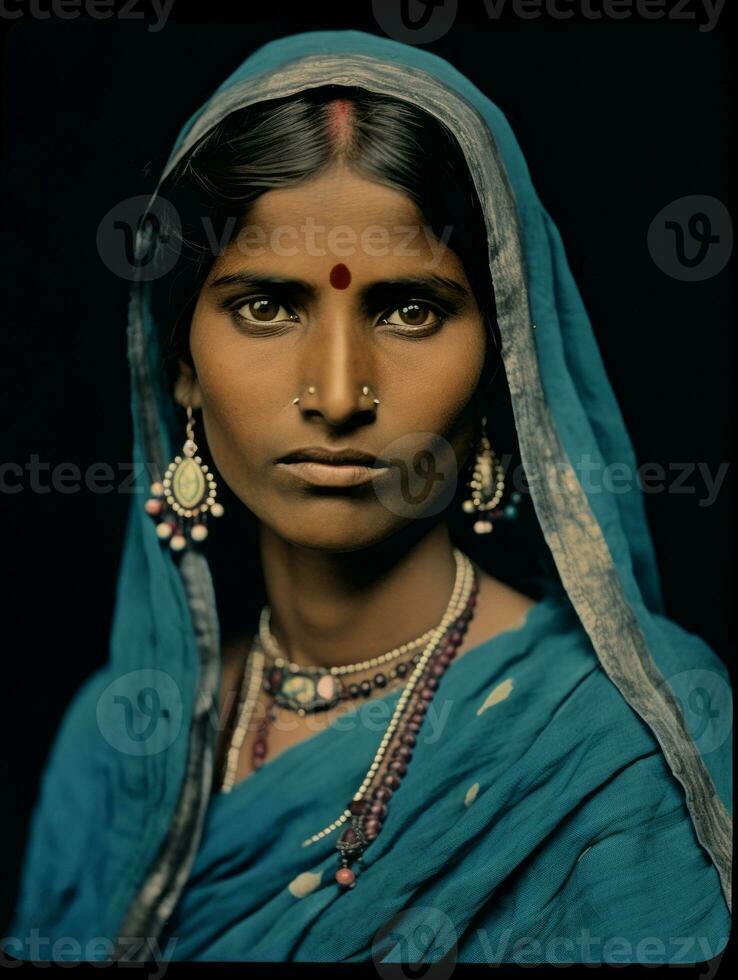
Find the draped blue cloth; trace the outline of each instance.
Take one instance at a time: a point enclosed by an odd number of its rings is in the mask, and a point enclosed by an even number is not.
[[[247,950],[252,960],[431,960],[455,947],[459,962],[539,961],[686,962],[715,956],[727,941],[729,919],[713,865],[696,842],[680,788],[669,773],[655,739],[600,670],[568,604],[550,598],[531,608],[523,628],[506,632],[465,653],[443,676],[444,701],[433,703],[401,789],[393,798],[383,831],[367,851],[359,885],[344,901],[336,901],[334,836],[302,849],[301,842],[336,817],[336,802],[363,779],[400,691],[366,704],[280,754],[228,793],[214,794],[202,845],[181,903],[159,944],[170,942],[173,959],[240,960]],[[500,699],[478,713],[492,692]]]
[[[485,209],[506,372],[533,503],[565,589],[533,606],[523,624],[468,651],[445,673],[402,785],[393,797],[383,831],[367,850],[356,887],[344,893],[335,882],[335,834],[304,848],[301,842],[336,818],[361,783],[399,693],[366,704],[277,756],[228,794],[212,793],[213,707],[219,679],[219,631],[207,561],[190,554],[178,561],[161,544],[143,507],[152,467],[160,472],[182,439],[165,379],[146,281],[132,287],[129,336],[137,490],[129,516],[108,661],[89,677],[69,706],[49,753],[29,831],[18,903],[1,948],[20,959],[105,960],[119,957],[122,939],[147,938],[146,958],[261,961],[439,960],[448,954],[463,962],[692,962],[716,956],[728,941],[732,858],[731,701],[728,672],[709,646],[665,617],[652,544],[637,483],[617,492],[584,484],[582,467],[620,462],[635,468],[634,454],[557,231],[535,192],[520,149],[501,111],[453,67],[426,51],[351,31],[309,33],[270,43],[248,58],[181,130],[166,171],[216,122],[251,98],[275,97],[283,87],[342,81],[394,92],[452,122]]]

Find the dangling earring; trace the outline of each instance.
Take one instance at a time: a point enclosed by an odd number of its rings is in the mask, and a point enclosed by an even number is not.
[[[468,482],[470,497],[462,502],[462,508],[465,513],[478,515],[472,527],[477,534],[490,533],[493,529],[493,521],[502,517],[513,518],[517,516],[517,503],[520,499],[520,495],[517,491],[511,495],[512,503],[500,510],[499,505],[505,490],[505,480],[503,466],[491,448],[486,432],[486,416],[481,419],[482,430],[478,445],[473,474]]]
[[[152,482],[150,489],[152,496],[145,503],[146,513],[159,520],[156,526],[156,533],[162,541],[169,541],[170,548],[177,553],[187,547],[188,537],[195,542],[204,541],[208,534],[207,519],[208,512],[214,517],[221,517],[224,512],[223,505],[216,501],[216,482],[197,452],[197,446],[193,438],[194,424],[191,405],[187,404],[186,438],[182,448],[182,455],[177,455],[167,468],[162,482]],[[168,509],[171,513],[165,514]]]

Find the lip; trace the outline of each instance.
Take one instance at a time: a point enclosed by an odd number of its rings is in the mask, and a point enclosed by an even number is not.
[[[370,467],[386,467],[386,461],[380,459],[373,454],[353,447],[347,447],[339,450],[335,450],[317,446],[312,447],[303,447],[292,451],[279,458],[277,462],[293,463],[306,461],[324,463],[331,465],[358,465]]]
[[[331,487],[347,487],[358,486],[370,482],[378,476],[386,472],[388,468],[385,461],[365,451],[351,448],[339,450],[329,450],[322,447],[306,447],[289,453],[277,460],[276,464],[302,480],[313,485]]]
[[[370,482],[380,475],[387,472],[387,467],[371,467],[363,465],[349,464],[328,464],[315,461],[303,461],[290,463],[280,462],[276,465],[289,471],[294,475],[313,485],[331,487],[346,487],[357,486]]]

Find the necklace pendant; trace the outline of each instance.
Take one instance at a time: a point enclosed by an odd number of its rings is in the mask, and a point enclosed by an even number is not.
[[[363,865],[362,855],[364,850],[369,842],[363,830],[359,816],[353,816],[351,826],[342,833],[337,841],[336,846],[340,852],[339,867],[335,875],[336,882],[345,889],[355,888],[356,880],[356,872],[349,866],[353,861],[357,862],[359,866]]]
[[[332,708],[343,699],[343,687],[339,679],[326,670],[307,668],[295,671],[287,667],[274,667],[268,672],[264,687],[272,696],[277,706],[305,715]]]

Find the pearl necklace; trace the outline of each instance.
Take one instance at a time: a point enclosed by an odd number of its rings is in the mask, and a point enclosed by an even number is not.
[[[299,665],[288,660],[282,655],[278,644],[270,629],[270,606],[264,606],[261,613],[258,633],[261,646],[267,656],[267,676],[262,685],[271,696],[277,706],[295,712],[301,716],[332,708],[348,698],[368,697],[374,689],[383,689],[392,678],[405,676],[415,660],[397,665],[387,674],[381,671],[357,684],[344,685],[341,678],[390,663],[428,643],[433,635],[434,629],[381,655],[353,664],[336,665],[328,668]]]
[[[385,818],[389,801],[405,773],[425,715],[443,674],[455,656],[473,614],[478,592],[476,569],[465,555],[455,548],[456,574],[454,589],[442,619],[435,628],[408,681],[401,694],[392,717],[365,777],[348,806],[336,820],[304,841],[303,847],[313,844],[351,820],[351,826],[342,833],[336,845],[340,853],[340,865],[335,879],[341,887],[354,888],[357,876],[348,864],[355,859],[361,866],[363,852],[380,831]],[[230,743],[221,791],[230,792],[233,788],[240,750],[263,683],[265,657],[258,633],[252,645],[242,680],[242,707]],[[419,687],[420,695],[414,702],[408,718],[403,721],[403,715]],[[382,771],[382,765],[389,752],[393,739],[397,742],[391,753],[389,764]]]
[[[376,666],[381,666],[423,645],[429,641],[433,633],[432,628],[425,633],[413,640],[407,642],[381,655],[353,664],[336,665],[322,669],[334,676],[342,676],[371,669]],[[287,666],[291,671],[299,671],[305,668],[300,665],[289,661],[282,655],[279,645],[270,628],[271,611],[269,605],[262,608],[259,627],[259,634],[263,649],[276,666],[281,667]]]

